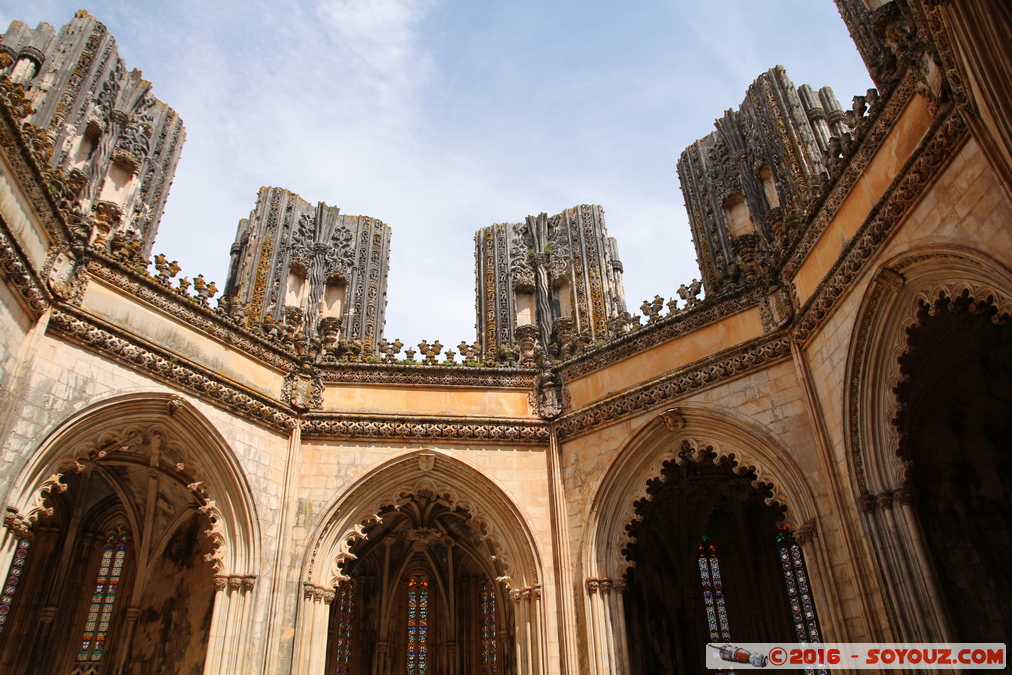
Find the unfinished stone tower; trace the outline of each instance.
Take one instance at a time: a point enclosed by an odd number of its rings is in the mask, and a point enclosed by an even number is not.
[[[230,265],[223,301],[231,315],[238,317],[247,326],[282,325],[291,333],[332,346],[337,339],[358,343],[363,353],[372,353],[380,339],[384,324],[391,229],[381,222],[366,216],[348,216],[322,202],[314,206],[287,190],[265,186],[260,190],[256,207],[247,218],[240,221],[235,242],[232,247]]]
[[[476,235],[477,317],[478,338],[486,360],[497,358],[501,350],[519,345],[518,330],[525,326],[535,327],[537,338],[545,348],[558,350],[557,359],[572,354],[574,340],[580,335],[589,342],[607,335],[609,321],[626,310],[621,267],[615,239],[607,236],[603,210],[600,206],[581,205],[550,217],[546,214],[528,216],[523,223],[498,224],[479,230]]]
[[[65,172],[69,195],[78,210],[76,226],[89,236],[91,242],[106,250],[130,246],[141,258],[149,256],[185,137],[182,121],[174,111],[151,94],[151,83],[143,80],[140,70],[127,71],[108,28],[81,10],[57,35],[51,25],[43,23],[33,30],[16,20],[0,41],[0,70],[23,87],[32,111],[25,119],[43,132],[53,146],[48,162],[51,167]]]
[[[679,161],[678,171],[691,225],[692,234],[706,294],[714,294],[757,279],[761,275],[775,275],[787,245],[795,238],[813,202],[830,176],[830,164],[846,150],[852,139],[846,116],[829,87],[814,92],[807,84],[796,89],[779,66],[757,77],[738,110],[729,110],[715,122],[717,130],[685,149]]]

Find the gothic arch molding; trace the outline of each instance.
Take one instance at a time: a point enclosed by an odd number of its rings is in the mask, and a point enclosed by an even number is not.
[[[756,473],[755,485],[764,484],[773,494],[766,502],[784,507],[785,523],[803,537],[813,535],[817,511],[811,490],[800,469],[772,437],[729,415],[702,408],[684,406],[663,412],[645,425],[613,462],[598,491],[591,510],[587,539],[584,546],[584,566],[590,578],[621,579],[632,564],[622,552],[633,539],[626,530],[637,519],[636,506],[641,500],[653,499],[647,490],[649,481],[663,478],[664,465],[669,462],[701,461],[708,452],[715,452],[714,463],[727,459],[737,474]]]
[[[760,430],[727,414],[688,405],[663,411],[645,424],[613,462],[599,488],[592,506],[581,554],[583,569],[586,576],[585,614],[588,626],[589,668],[594,675],[630,671],[625,609],[626,573],[634,564],[623,552],[634,540],[628,527],[640,517],[636,504],[652,498],[647,485],[657,479],[665,481],[665,463],[707,462],[728,463],[739,476],[754,471],[753,487],[763,486],[771,492],[765,503],[782,507],[786,524],[796,532],[800,544],[814,537],[817,511],[811,490],[797,465],[772,437]],[[816,540],[813,559],[809,566],[816,595],[828,596],[829,601],[816,603],[831,607],[834,594],[827,571],[812,569],[823,566],[825,555],[822,544]]]
[[[899,413],[895,390],[902,380],[900,359],[907,350],[907,331],[919,323],[919,313],[926,306],[931,313],[938,302],[949,303],[955,299],[963,299],[975,304],[993,305],[997,311],[993,320],[1004,320],[1012,315],[1012,271],[984,254],[970,249],[940,246],[917,249],[887,262],[879,268],[862,300],[848,357],[846,382],[848,387],[844,402],[847,454],[853,484],[866,511],[876,499],[888,499],[905,485],[906,470],[898,454],[900,439],[893,421]]]
[[[162,460],[190,482],[188,487],[201,504],[199,510],[210,518],[211,527],[206,533],[213,541],[212,561],[218,575],[253,578],[260,565],[260,530],[252,495],[241,468],[229,446],[210,422],[186,398],[170,393],[145,392],[109,398],[79,411],[52,430],[25,464],[8,491],[6,520],[9,526],[28,529],[41,516],[48,513],[47,498],[52,491],[66,491],[63,476],[82,471],[88,464],[100,467],[104,458],[138,451],[140,446],[155,443]]]
[[[950,246],[934,246],[915,249],[881,264],[864,295],[858,313],[848,358],[844,403],[845,445],[852,486],[859,506],[871,556],[875,562],[891,624],[897,638],[910,641],[957,641],[936,567],[936,560],[917,506],[911,463],[901,452],[901,432],[895,421],[901,419],[901,394],[908,380],[901,360],[910,353],[911,329],[922,329],[944,310],[969,310],[969,314],[990,313],[994,324],[1005,323],[1012,314],[1012,270],[989,256],[973,249]]]
[[[539,586],[541,577],[541,564],[534,538],[521,512],[503,490],[474,468],[447,455],[430,450],[409,453],[384,463],[356,482],[330,510],[313,538],[313,550],[304,562],[303,583],[329,588],[342,581],[341,566],[350,557],[353,544],[365,536],[363,529],[377,519],[380,510],[424,489],[447,496],[450,502],[470,512],[472,522],[496,552],[496,560],[506,572],[501,581],[509,590]]]
[[[373,469],[349,488],[330,509],[315,532],[301,572],[303,596],[298,618],[295,660],[297,671],[314,675],[325,672],[329,604],[335,599],[335,587],[345,582],[344,564],[355,559],[356,544],[368,538],[370,526],[382,522],[383,514],[408,504],[415,498],[434,499],[447,508],[468,513],[467,523],[488,547],[487,567],[496,571],[494,578],[502,590],[497,594],[512,603],[513,640],[517,672],[533,675],[545,672],[547,665],[544,605],[542,601],[542,564],[535,540],[522,512],[502,489],[481,472],[459,460],[434,450],[419,450],[394,458]]]

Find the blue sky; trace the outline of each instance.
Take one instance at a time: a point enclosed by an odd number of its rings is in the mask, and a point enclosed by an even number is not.
[[[110,0],[83,6],[111,29],[128,67],[142,69],[158,97],[181,113],[188,137],[154,250],[180,261],[184,274],[223,281],[237,222],[251,211],[260,185],[287,187],[308,200],[379,218],[393,228],[386,336],[409,344],[436,339],[447,345],[474,339],[473,234],[479,227],[590,202],[604,206],[609,233],[618,238],[629,306],[659,294],[669,299],[680,284],[699,276],[675,168],[681,150],[713,130],[713,120],[740,103],[750,82],[763,71],[781,63],[796,85],[832,86],[843,104],[872,85],[832,0],[581,0],[326,0],[137,2]],[[0,0],[0,30],[13,20],[62,26],[81,5],[80,0],[36,0],[31,4]]]

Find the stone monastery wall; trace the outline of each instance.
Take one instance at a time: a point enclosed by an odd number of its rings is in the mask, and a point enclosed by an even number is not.
[[[794,87],[781,67],[760,74],[741,104],[684,153],[678,165],[703,279],[628,311],[617,248],[596,205],[484,228],[476,236],[479,331],[474,344],[406,346],[382,333],[391,227],[265,187],[250,218],[240,222],[226,288],[178,279],[179,266],[150,251],[184,134],[181,122],[119,58],[105,26],[82,11],[62,31],[15,22],[0,41],[0,485],[5,511],[0,570],[11,570],[0,600],[0,672],[141,673],[699,673],[707,642],[1005,641],[1012,628],[1007,563],[1012,547],[1009,436],[1012,431],[1012,144],[1012,16],[981,0],[836,0],[877,86],[844,110],[831,90]]]

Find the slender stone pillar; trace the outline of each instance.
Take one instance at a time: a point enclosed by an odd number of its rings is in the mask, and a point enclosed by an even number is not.
[[[590,657],[592,669],[599,675],[626,674],[629,670],[626,643],[623,594],[627,583],[623,580],[614,581],[608,578],[588,578],[586,582],[590,620],[591,653]]]
[[[203,675],[245,674],[249,672],[248,651],[246,647],[249,641],[252,591],[255,585],[255,577],[239,575],[216,575],[214,579],[215,596]]]
[[[304,582],[299,624],[300,628],[299,650],[296,656],[297,669],[293,671],[303,675],[323,675],[326,668],[326,655],[330,610],[330,606],[336,596],[335,589],[320,587]]]

